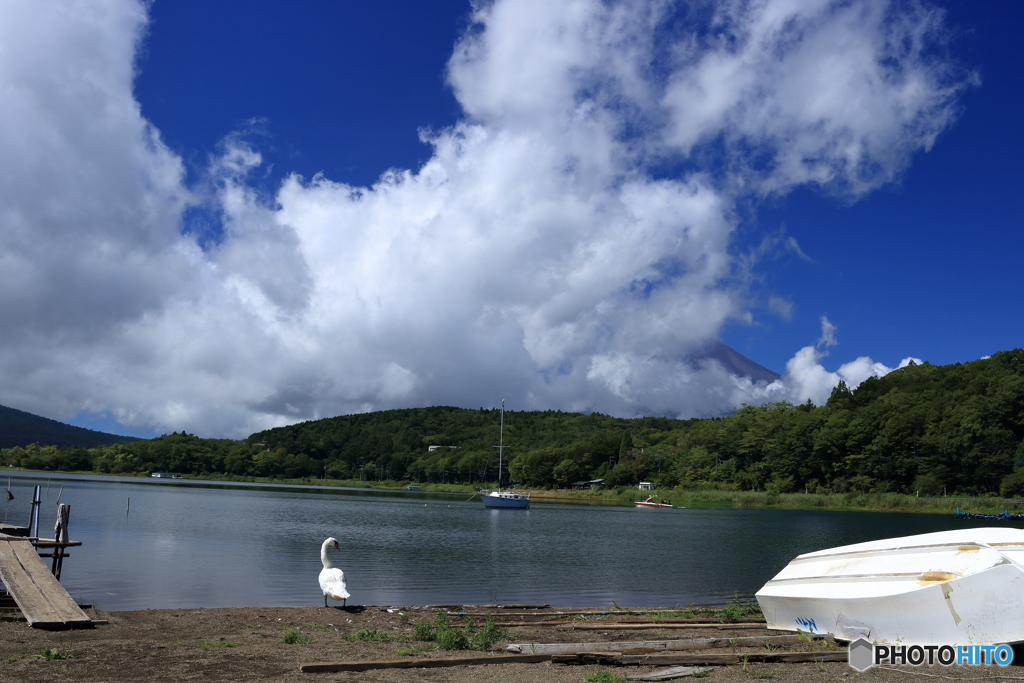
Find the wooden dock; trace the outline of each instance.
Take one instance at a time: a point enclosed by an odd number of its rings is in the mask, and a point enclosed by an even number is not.
[[[92,625],[92,621],[73,600],[42,561],[35,548],[31,539],[25,536],[16,536],[0,533],[0,579],[24,616],[28,624],[36,628],[59,629],[88,627]]]

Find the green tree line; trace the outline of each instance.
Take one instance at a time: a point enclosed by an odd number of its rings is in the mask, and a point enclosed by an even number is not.
[[[880,378],[869,378],[853,391],[840,382],[825,405],[774,403],[744,407],[722,418],[681,420],[658,417],[630,419],[556,411],[505,411],[504,480],[531,487],[565,487],[578,480],[603,479],[608,486],[633,485],[644,479],[683,488],[823,493],[872,492],[1024,495],[1024,349],[1014,349],[972,363],[937,366],[926,363],[902,368]],[[146,441],[94,447],[33,446],[0,450],[0,463],[37,469],[130,473],[159,471],[201,476],[355,479],[491,485],[498,480],[498,410],[433,407],[393,410],[323,419],[259,432],[242,441],[201,438],[181,432]]]

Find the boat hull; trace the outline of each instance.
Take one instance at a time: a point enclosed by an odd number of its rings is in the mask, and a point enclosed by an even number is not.
[[[519,494],[500,492],[493,492],[489,494],[481,496],[484,506],[488,508],[500,508],[527,509],[531,506],[529,497]]]
[[[645,508],[661,508],[672,509],[674,506],[670,504],[643,502],[636,502],[635,505],[636,507]]]
[[[1024,565],[1024,531],[1013,529],[974,529],[883,540],[809,553],[796,558],[756,594],[770,629],[831,633],[843,641],[864,638],[874,643],[909,645],[1024,643]]]

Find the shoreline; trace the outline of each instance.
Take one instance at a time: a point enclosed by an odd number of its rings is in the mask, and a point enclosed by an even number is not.
[[[965,496],[921,497],[895,493],[782,493],[759,491],[734,491],[714,489],[655,489],[655,498],[665,499],[678,508],[912,513],[953,515],[957,507],[966,512],[996,514],[1007,508],[1012,514],[1024,511],[1024,499]],[[181,475],[175,482],[191,482],[198,485],[213,485],[227,483],[291,487],[336,488],[365,491],[405,493],[408,484],[419,487],[416,493],[473,496],[477,490],[475,486],[456,484],[435,484],[392,481],[370,482],[357,480],[291,479],[236,477],[217,475]],[[516,489],[541,502],[578,504],[609,504],[626,507],[649,494],[630,486],[590,491],[531,489]],[[22,472],[43,475],[86,475],[104,477],[125,477],[144,481],[151,478],[146,473],[109,473],[78,471],[70,472],[16,468],[2,468],[9,472]],[[163,484],[170,480],[158,479]]]

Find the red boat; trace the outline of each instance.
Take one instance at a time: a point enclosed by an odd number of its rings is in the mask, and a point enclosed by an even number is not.
[[[674,506],[668,503],[660,503],[652,501],[637,501],[635,503],[636,507],[655,508],[674,508]]]

